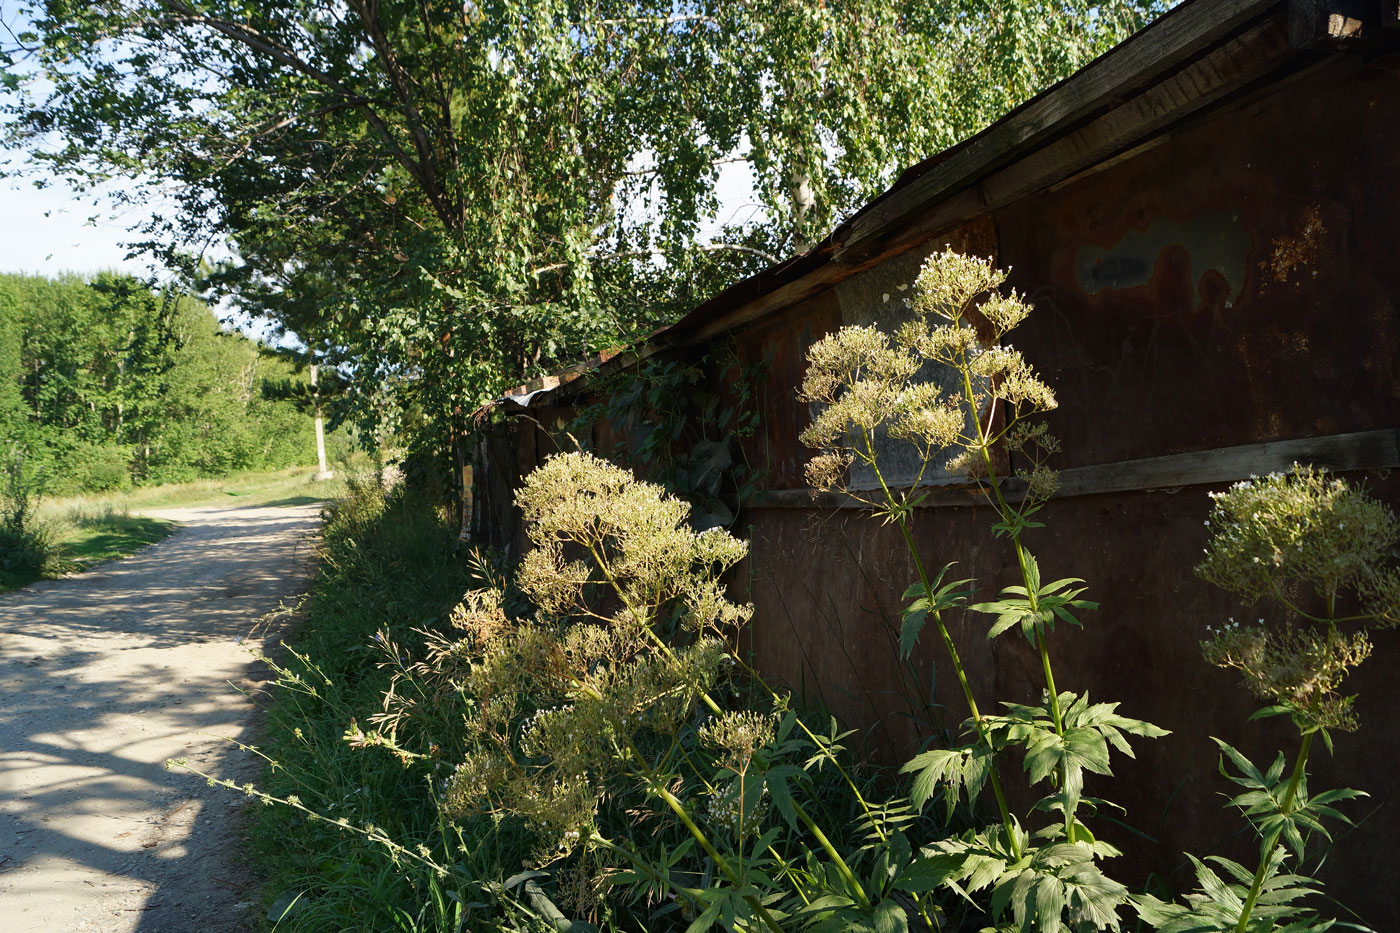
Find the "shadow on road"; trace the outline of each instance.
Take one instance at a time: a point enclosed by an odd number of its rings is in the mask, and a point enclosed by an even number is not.
[[[217,736],[242,737],[253,706],[230,683],[249,689],[255,658],[237,643],[258,618],[301,589],[309,563],[308,537],[317,524],[315,508],[280,509],[264,507],[162,511],[187,525],[175,535],[133,556],[83,576],[48,582],[0,596],[0,832],[0,900],[6,904],[5,930],[212,931],[245,929],[234,902],[249,900],[229,838],[246,797],[208,786],[195,775],[163,768],[166,758],[188,756],[194,767],[242,782],[255,767]]]

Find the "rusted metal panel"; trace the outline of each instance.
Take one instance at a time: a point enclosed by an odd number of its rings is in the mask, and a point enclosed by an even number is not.
[[[1061,403],[1049,420],[1067,449],[1059,466],[1073,468],[1218,448],[1400,428],[1400,264],[1394,256],[1400,195],[1400,76],[1394,58],[1336,57],[1287,84],[1253,93],[1076,178],[980,216],[966,230],[1038,307],[1014,341],[1055,388]],[[1057,631],[1053,645],[1061,684],[1174,730],[1089,787],[1127,806],[1127,821],[1157,841],[1104,827],[1104,836],[1129,852],[1121,873],[1130,881],[1181,870],[1181,851],[1245,854],[1225,838],[1242,824],[1222,807],[1212,735],[1246,747],[1259,759],[1288,743],[1286,723],[1245,724],[1255,704],[1230,674],[1205,666],[1198,648],[1205,626],[1242,612],[1229,596],[1194,579],[1211,485],[1159,491],[1119,491],[1055,500],[1027,541],[1051,576],[1083,575],[1103,607],[1082,631]],[[756,612],[749,638],[764,671],[827,706],[849,727],[862,729],[870,753],[895,763],[967,712],[929,632],[906,668],[900,662],[892,633],[901,593],[916,575],[895,529],[852,510],[746,509],[737,522],[752,544],[747,577]],[[807,450],[796,440],[809,415],[795,397],[806,347],[885,293],[942,239],[930,239],[866,272],[845,271],[846,284],[809,295],[782,315],[755,318],[743,329],[718,335],[742,361],[768,365],[757,396],[762,428],[744,447],[770,489],[800,490]],[[1353,681],[1365,730],[1313,764],[1316,786],[1353,785],[1392,802],[1400,791],[1400,735],[1387,725],[1400,685],[1400,633],[1378,633],[1375,654]],[[914,530],[930,564],[958,560],[957,574],[977,577],[984,595],[1014,580],[1015,561],[983,509],[920,509]],[[1400,807],[1374,812],[1331,857],[1323,875],[1328,891],[1378,929],[1400,928],[1400,909],[1374,880],[1377,853],[1400,831]],[[1039,660],[1014,635],[986,644],[984,619],[955,615],[952,628],[983,704],[1039,697]],[[1400,504],[1400,477],[1365,476],[1378,496]],[[929,672],[938,675],[931,705],[926,692]]]
[[[1015,341],[1057,389],[1061,405],[1049,420],[1065,442],[1067,467],[1400,425],[1399,263],[1393,257],[1400,189],[1400,84],[1391,59],[1324,70],[1282,92],[1218,114],[1118,164],[996,212],[997,258],[1038,307]],[[1128,807],[1127,821],[1159,841],[1105,831],[1127,853],[1126,874],[1142,879],[1180,870],[1182,850],[1245,855],[1235,816],[1222,811],[1212,734],[1266,757],[1288,744],[1287,727],[1244,722],[1256,705],[1232,675],[1206,666],[1198,650],[1205,626],[1244,612],[1231,597],[1194,579],[1209,485],[1169,492],[1125,492],[1055,501],[1043,513],[1048,528],[1027,538],[1049,575],[1085,575],[1102,607],[1084,632],[1058,632],[1053,646],[1063,687],[1124,701],[1124,711],[1175,730],[1120,767],[1117,779],[1090,786]],[[923,724],[889,634],[901,591],[915,577],[896,532],[859,513],[756,508],[743,517],[752,532],[753,648],[765,670],[826,703],[852,726],[865,727],[871,752],[897,762],[942,722],[955,722],[966,713],[956,690],[938,689],[941,718]],[[1355,680],[1366,732],[1340,740],[1336,757],[1315,764],[1316,786],[1359,786],[1384,799],[1396,799],[1400,782],[1391,766],[1400,744],[1387,722],[1400,686],[1400,636],[1381,632],[1374,656]],[[987,530],[991,519],[974,508],[920,512],[915,530],[930,562],[958,561],[957,574],[978,577],[985,593],[1014,580],[1010,554]],[[1400,812],[1383,807],[1335,852],[1323,875],[1330,893],[1380,929],[1400,923],[1390,897],[1368,882],[1369,855],[1400,829]],[[1040,690],[1039,662],[1013,637],[986,646],[983,620],[959,617],[952,624],[978,692],[986,700],[1032,700]],[[951,677],[928,639],[913,656],[916,669]],[[1400,504],[1400,480],[1365,478],[1386,501]],[[807,413],[794,402],[788,417],[800,422]]]
[[[1066,467],[1182,451],[1400,425],[1400,339],[1393,301],[1400,292],[1400,266],[1393,258],[1395,205],[1400,202],[1400,174],[1393,169],[1400,140],[1400,80],[1390,69],[1375,67],[1348,76],[1293,86],[1292,92],[1225,115],[1095,176],[998,213],[1002,255],[1013,268],[1012,283],[1029,293],[1038,308],[1017,340],[1056,387],[1063,405],[1050,421],[1066,443]]]

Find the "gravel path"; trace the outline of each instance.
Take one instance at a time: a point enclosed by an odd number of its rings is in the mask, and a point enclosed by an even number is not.
[[[310,564],[309,536],[317,530],[317,506],[294,506],[163,510],[147,513],[185,524],[177,533],[131,557],[73,578],[44,582],[0,596],[0,924],[3,931],[101,931],[105,933],[230,933],[253,927],[256,896],[237,853],[238,815],[246,800],[186,772],[164,770],[167,758],[185,756],[194,766],[241,781],[255,777],[256,765],[220,737],[243,737],[254,708],[234,687],[256,689],[257,665],[239,642],[259,617],[302,590]]]

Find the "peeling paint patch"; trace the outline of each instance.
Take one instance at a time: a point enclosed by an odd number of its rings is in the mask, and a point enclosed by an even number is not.
[[[1158,216],[1145,230],[1133,230],[1108,249],[1090,245],[1080,247],[1075,256],[1075,275],[1080,286],[1090,295],[1106,290],[1130,289],[1148,285],[1166,251],[1184,252],[1187,260],[1187,281],[1198,284],[1202,303],[1219,296],[1205,295],[1205,283],[1224,281],[1226,287],[1225,306],[1242,292],[1252,240],[1236,214],[1224,211],[1201,211],[1184,223]]]
[[[1276,237],[1272,242],[1271,261],[1273,282],[1286,283],[1294,271],[1315,264],[1321,250],[1323,235],[1327,232],[1318,207],[1313,206],[1301,213],[1298,233],[1290,236]]]

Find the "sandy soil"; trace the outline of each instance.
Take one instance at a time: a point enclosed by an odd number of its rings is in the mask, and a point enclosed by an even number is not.
[[[82,575],[0,595],[0,929],[7,931],[102,931],[106,933],[230,933],[254,926],[256,893],[238,855],[237,832],[245,797],[207,784],[191,773],[162,767],[172,757],[188,757],[191,765],[241,782],[256,777],[257,765],[222,737],[251,739],[245,732],[255,707],[233,687],[257,689],[260,668],[240,642],[258,619],[304,587],[319,510],[314,506],[160,510],[147,513],[185,524],[175,535],[132,556]]]

